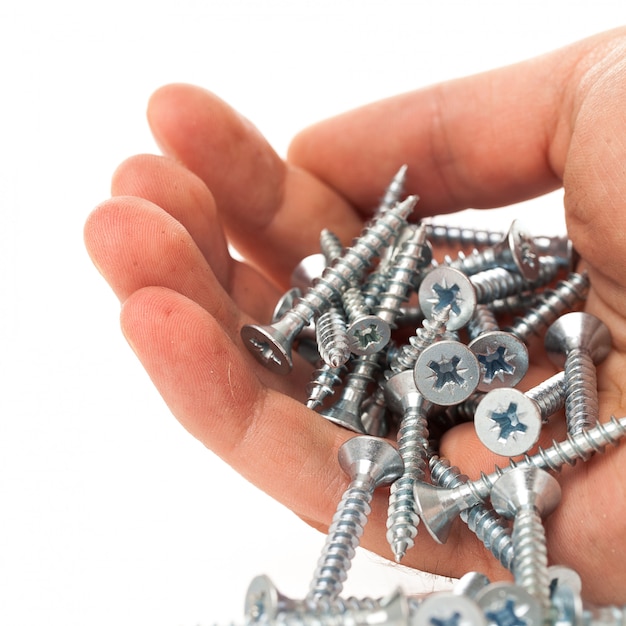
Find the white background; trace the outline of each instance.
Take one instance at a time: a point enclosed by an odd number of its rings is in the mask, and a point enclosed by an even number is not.
[[[0,528],[0,626],[131,626],[189,626],[242,621],[244,592],[253,576],[266,572],[285,594],[304,596],[324,538],[245,482],[191,437],[174,421],[117,329],[118,304],[84,252],[81,227],[91,208],[107,197],[110,174],[121,160],[134,153],[156,151],[144,117],[147,98],[156,87],[171,81],[193,82],[215,91],[258,125],[282,154],[296,130],[319,119],[366,102],[442,80],[517,61],[626,22],[624,0],[564,1],[328,1],[175,0],[82,2],[67,0],[5,2],[0,5]],[[359,595],[382,595],[402,581],[409,590],[433,588],[434,578],[409,575],[362,552],[353,567],[345,591]],[[560,194],[554,194],[537,207],[549,207],[556,230],[561,226]]]

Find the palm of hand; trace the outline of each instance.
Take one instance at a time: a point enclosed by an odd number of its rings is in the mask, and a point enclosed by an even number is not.
[[[619,208],[624,192],[622,165],[626,142],[619,135],[619,106],[623,91],[621,42],[614,33],[521,66],[388,100],[383,107],[367,107],[304,132],[293,144],[288,166],[277,157],[252,126],[210,94],[186,86],[171,86],[155,94],[149,110],[151,126],[165,153],[177,159],[139,155],[123,163],[114,176],[111,199],[99,206],[86,223],[85,238],[92,258],[122,302],[122,330],[174,414],[189,431],[250,480],[318,528],[326,529],[347,482],[336,464],[337,447],[353,434],[315,416],[302,402],[312,367],[295,357],[294,372],[286,378],[267,371],[243,348],[239,333],[243,324],[267,321],[298,260],[318,249],[319,231],[329,227],[347,244],[361,229],[364,217],[355,207],[371,208],[399,164],[406,162],[416,176],[407,183],[421,196],[420,211],[439,213],[469,206],[486,207],[506,204],[555,188],[564,180],[569,234],[588,267],[592,285],[586,307],[610,327],[615,348],[598,370],[600,419],[626,415],[623,391],[626,263],[619,251],[624,224]],[[619,469],[626,456],[623,446],[562,472],[563,500],[547,521],[550,562],[569,565],[581,574],[586,595],[599,602],[624,601],[625,568],[622,556],[626,495]],[[474,569],[496,578],[505,575],[491,556],[460,523],[444,546],[436,546],[424,531],[402,563],[453,577]],[[492,468],[496,459],[478,442],[471,427],[459,426],[445,436],[441,452],[470,476]],[[377,494],[362,545],[390,558],[385,536],[387,498]],[[527,376],[529,386],[554,374],[554,368],[541,353]],[[564,439],[564,425],[553,419],[542,437],[542,443]],[[383,119],[387,124],[385,135],[372,148],[371,131]],[[231,259],[226,237],[247,257],[249,265]],[[513,107],[521,92],[539,94],[532,102]],[[513,116],[499,126],[495,108]],[[601,62],[593,60],[595,50],[609,50]],[[556,83],[546,94],[546,76]]]

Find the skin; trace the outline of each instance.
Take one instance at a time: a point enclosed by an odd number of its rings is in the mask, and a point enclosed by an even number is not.
[[[121,302],[121,329],[175,416],[189,432],[255,484],[325,533],[347,482],[337,463],[337,448],[353,434],[319,418],[302,404],[311,367],[295,358],[294,373],[285,377],[270,373],[253,359],[240,341],[239,329],[248,322],[267,323],[295,265],[306,255],[317,252],[319,231],[326,226],[347,244],[357,235],[398,166],[408,164],[407,193],[418,193],[417,217],[462,209],[503,206],[563,187],[568,232],[589,273],[592,285],[585,309],[601,318],[611,329],[614,349],[597,370],[601,421],[626,415],[626,253],[626,28],[601,34],[527,62],[408,93],[346,113],[307,128],[294,138],[286,162],[280,159],[254,127],[213,94],[191,85],[169,85],[158,90],[150,100],[147,118],[164,156],[138,155],[121,164],[112,178],[112,196],[91,213],[85,227],[85,242],[92,259]],[[559,474],[564,497],[546,523],[550,563],[572,566],[581,575],[585,597],[596,603],[626,603],[626,487],[622,478],[626,449],[623,444]],[[452,577],[479,570],[495,581],[508,575],[460,521],[445,545],[437,545],[422,528],[402,564]],[[442,441],[442,453],[472,478],[498,461],[478,443],[470,424],[452,429]],[[362,546],[392,559],[385,537],[387,493],[376,493]],[[540,353],[527,378],[527,387],[550,376],[555,370]],[[563,420],[553,420],[546,428],[541,442],[564,438]],[[226,244],[230,242],[246,257],[246,264],[232,259]]]

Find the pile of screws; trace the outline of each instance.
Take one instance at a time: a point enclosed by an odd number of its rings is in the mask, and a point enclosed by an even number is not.
[[[431,626],[533,626],[537,624],[626,624],[626,612],[613,607],[591,609],[582,603],[580,578],[569,568],[548,566],[544,519],[560,502],[561,488],[553,473],[590,457],[626,436],[626,418],[598,422],[596,367],[610,351],[611,337],[603,321],[579,310],[589,288],[587,274],[574,272],[575,257],[567,237],[531,237],[516,220],[505,234],[437,226],[427,219],[412,225],[408,220],[418,199],[414,195],[402,199],[406,170],[403,166],[391,182],[374,217],[351,247],[345,249],[330,230],[321,232],[321,253],[304,259],[293,274],[293,287],[281,298],[270,325],[246,325],[240,333],[250,352],[269,369],[285,375],[291,371],[293,350],[317,367],[308,388],[307,405],[325,419],[357,433],[339,449],[339,464],[351,481],[337,508],[309,590],[304,600],[286,599],[264,575],[252,581],[246,599],[246,623],[340,625],[380,624]],[[384,599],[343,599],[340,594],[369,513],[373,491],[381,485],[391,485],[386,536],[398,563],[413,546],[420,522],[438,542],[446,542],[452,522],[460,516],[498,561],[512,572],[514,583],[492,583],[482,574],[470,571],[452,590],[414,599],[399,591]],[[458,423],[472,421],[479,440],[493,453],[509,458],[508,464],[472,482],[438,453],[441,434]],[[543,336],[545,351],[560,373],[524,393],[516,388],[528,370],[528,345]],[[568,437],[546,449],[537,445],[543,424],[563,409]],[[474,248],[472,252],[434,261],[434,247]],[[384,439],[396,433],[397,448]]]

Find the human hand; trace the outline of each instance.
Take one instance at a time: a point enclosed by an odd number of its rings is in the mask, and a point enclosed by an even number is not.
[[[408,163],[407,192],[421,196],[416,211],[422,216],[463,209],[503,206],[564,186],[566,218],[570,237],[587,266],[592,286],[585,308],[610,326],[614,349],[598,370],[601,420],[626,415],[623,378],[626,350],[626,256],[622,254],[626,215],[621,209],[626,189],[623,167],[626,145],[623,105],[626,100],[626,31],[608,32],[525,63],[403,95],[353,111],[307,129],[295,138],[284,163],[253,127],[214,95],[190,86],[172,85],[159,90],[151,100],[147,116],[165,157],[138,155],[121,164],[112,180],[112,198],[101,204],[88,219],[84,236],[92,259],[120,299],[123,332],[175,416],[191,433],[253,483],[325,532],[347,482],[336,461],[338,447],[353,434],[317,416],[302,404],[311,367],[294,354],[294,371],[286,378],[264,369],[243,347],[239,332],[244,323],[266,323],[297,262],[317,250],[321,228],[330,228],[347,245],[359,231],[399,164]],[[626,567],[622,554],[625,544],[626,490],[621,479],[620,462],[626,462],[623,445],[561,473],[562,502],[546,521],[550,562],[572,566],[582,576],[584,596],[599,603],[625,602]],[[463,524],[456,524],[446,544],[437,546],[422,528],[402,564],[452,577],[475,569],[496,580],[506,573]],[[442,453],[472,478],[498,461],[478,441],[470,424],[450,430],[442,442]],[[362,546],[391,558],[385,535],[387,497],[377,492]],[[553,374],[554,368],[541,356],[527,377],[529,386]],[[542,442],[564,439],[564,426],[555,419],[546,427]],[[246,257],[246,264],[230,258],[228,240]]]

